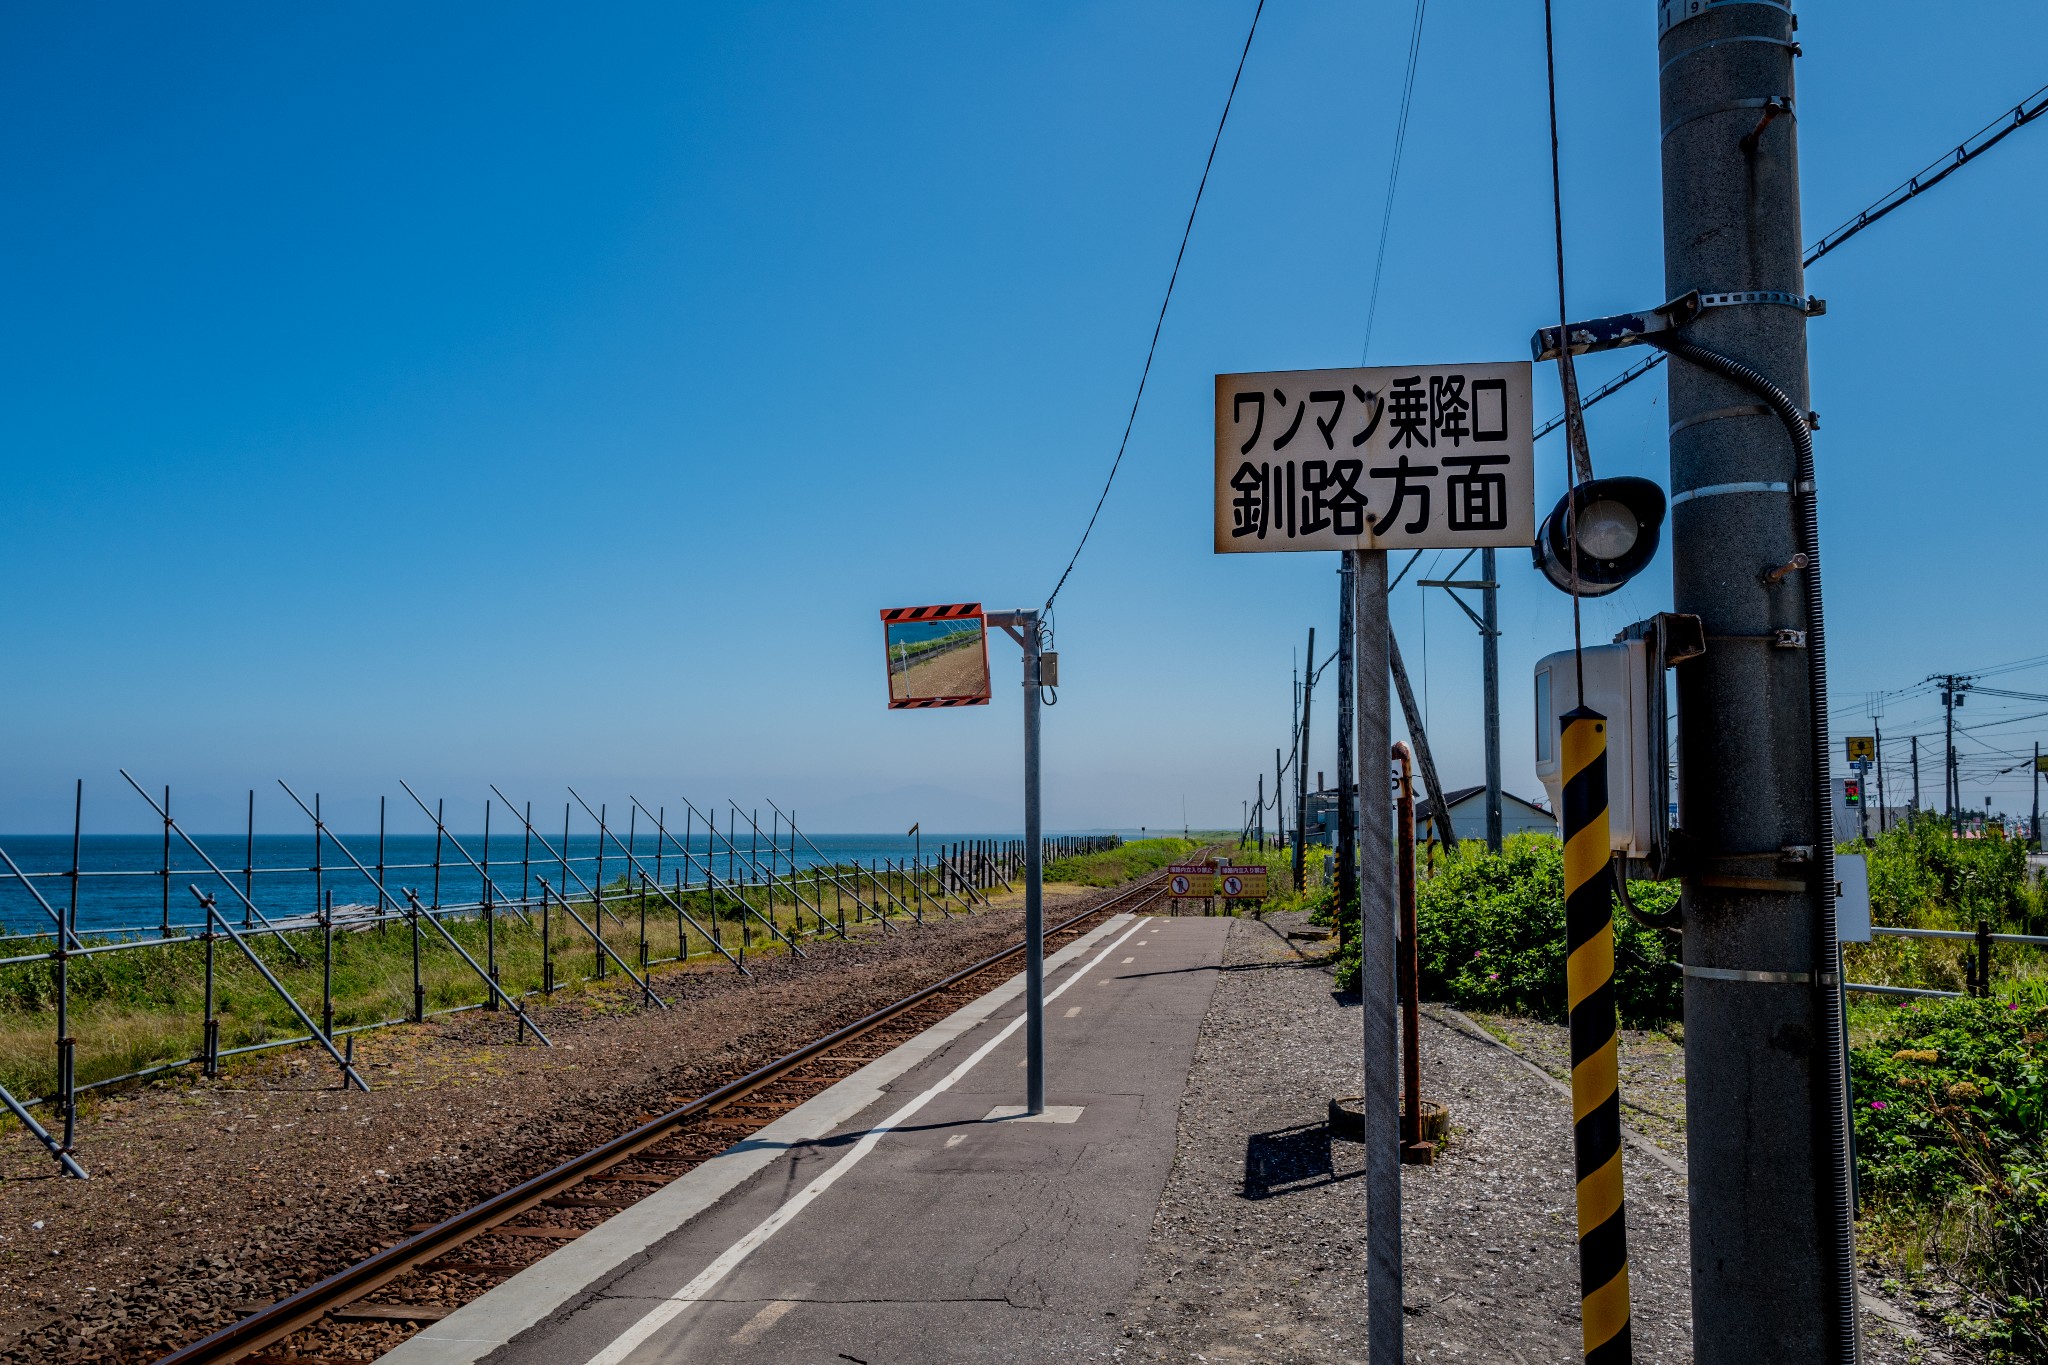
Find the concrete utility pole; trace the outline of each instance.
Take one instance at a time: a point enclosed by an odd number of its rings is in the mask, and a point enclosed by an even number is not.
[[[1959,773],[1954,742],[1954,710],[1964,704],[1963,695],[1974,681],[1973,677],[1960,675],[1936,675],[1928,680],[1940,685],[1945,717],[1945,812],[1953,833],[1960,829],[1961,803]]]
[[[2038,852],[2044,847],[2040,822],[2040,786],[2041,764],[2040,744],[2036,742],[2034,748],[2034,761],[2032,775],[2032,813],[2030,823],[2030,835],[2035,848]]]
[[[1817,707],[1809,651],[1822,645],[1807,597],[1819,569],[1785,572],[1804,551],[1801,459],[1786,424],[1755,388],[1676,356],[1669,368],[1674,610],[1702,617],[1710,649],[1677,672],[1686,832],[1694,849],[1684,872],[1686,1054],[1694,1356],[1699,1365],[1856,1360],[1856,1291],[1848,1204],[1845,1091],[1834,1084],[1838,956],[1820,883],[1828,863],[1824,707]],[[1686,340],[1736,358],[1784,392],[1794,419],[1809,405],[1793,71],[1795,17],[1779,0],[1712,4],[1660,3],[1659,66],[1666,295],[1752,293],[1706,311],[1686,329]]]
[[[1485,834],[1489,849],[1496,854],[1501,851],[1503,842],[1502,768],[1501,762],[1500,712],[1496,551],[1486,547],[1482,552],[1482,580],[1491,585],[1482,590],[1483,682],[1485,772]]]
[[[1909,737],[1911,746],[1912,800],[1912,812],[1916,819],[1921,809],[1921,789],[1918,747],[1918,735]]]
[[[1392,637],[1388,617],[1386,551],[1348,551],[1346,583],[1353,591],[1345,611],[1354,633],[1358,784],[1359,826],[1356,855],[1360,938],[1363,1069],[1363,1120],[1368,1206],[1368,1358],[1371,1365],[1400,1365],[1405,1360],[1401,1238],[1400,1092],[1396,941],[1396,878],[1390,765],[1392,744],[1389,687]]]

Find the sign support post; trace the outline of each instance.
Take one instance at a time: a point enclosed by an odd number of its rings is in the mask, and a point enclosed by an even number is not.
[[[1362,1115],[1367,1185],[1368,1357],[1372,1365],[1403,1362],[1400,1081],[1390,679],[1405,681],[1388,622],[1386,553],[1391,549],[1524,547],[1535,541],[1530,364],[1506,362],[1217,375],[1215,388],[1214,547],[1218,553],[1340,550],[1338,894],[1341,926],[1357,934],[1361,951]],[[1423,734],[1411,722],[1419,759],[1447,826]]]
[[[1362,1111],[1368,1203],[1368,1358],[1372,1365],[1396,1365],[1405,1360],[1401,1228],[1400,1064],[1396,986],[1396,892],[1392,850],[1393,817],[1389,773],[1392,741],[1389,690],[1391,637],[1386,597],[1386,552],[1381,550],[1350,550],[1352,601],[1359,826],[1355,863],[1358,888],[1363,1069]]]

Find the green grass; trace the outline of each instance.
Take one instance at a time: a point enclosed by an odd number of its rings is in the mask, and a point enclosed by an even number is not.
[[[70,1033],[76,1040],[76,1079],[80,1085],[191,1058],[202,1050],[205,948],[198,942],[137,946],[73,959],[69,966]],[[599,963],[591,935],[557,907],[548,916],[550,942],[544,948],[538,912],[527,921],[502,909],[488,926],[481,918],[441,921],[478,963],[487,962],[493,939],[501,987],[516,998],[542,989],[544,960],[552,961],[557,998],[596,995],[629,1008],[639,991],[615,962]],[[402,921],[332,935],[331,998],[336,1030],[406,1018],[413,1010],[413,939],[410,925]],[[0,967],[0,1083],[21,1099],[48,1094],[55,1088],[56,968],[51,962]],[[305,1035],[292,1011],[234,944],[223,936],[214,943],[216,1008],[223,1050]],[[319,930],[246,940],[316,1023],[322,1018],[324,950]],[[420,982],[428,1012],[484,1003],[490,995],[481,977],[428,925],[419,932]],[[733,955],[786,951],[757,918],[742,918],[732,898],[698,889],[677,898]],[[639,971],[642,936],[642,897],[621,881],[606,889],[601,937],[619,957]],[[656,963],[677,957],[680,940],[674,907],[652,892],[645,897],[647,959]],[[868,917],[849,895],[805,872],[796,887],[836,925],[842,908],[850,928]],[[805,910],[799,926],[787,890],[777,890],[773,921],[792,937],[819,926]],[[691,962],[716,960],[711,942],[684,925]],[[898,873],[880,879],[908,903],[915,903],[914,888]],[[883,901],[864,873],[850,883],[871,906]],[[578,915],[595,928],[599,919],[589,899],[571,901]],[[748,898],[765,917],[769,912],[766,892],[754,891]],[[48,951],[53,941],[19,945],[22,952]],[[927,898],[925,914],[939,914]]]
[[[1117,886],[1165,867],[1196,851],[1202,845],[1193,839],[1153,838],[1133,841],[1105,851],[1052,860],[1043,868],[1045,882],[1094,887]]]

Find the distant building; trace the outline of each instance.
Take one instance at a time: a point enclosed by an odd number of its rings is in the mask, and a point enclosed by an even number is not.
[[[1485,790],[1483,785],[1450,790],[1444,794],[1451,811],[1451,825],[1460,840],[1485,839]],[[1540,805],[1502,791],[1503,836],[1524,832],[1557,833],[1556,817]],[[1333,788],[1310,793],[1303,826],[1308,843],[1334,844],[1337,822],[1337,793]],[[1417,840],[1434,838],[1431,804],[1425,798],[1418,801],[1417,820]]]
[[[1451,813],[1450,824],[1459,840],[1484,840],[1486,836],[1485,790],[1482,785],[1446,791],[1445,798]],[[1547,809],[1503,790],[1502,795],[1502,829],[1504,837],[1525,832],[1558,834],[1557,818]],[[1418,803],[1417,837],[1420,842],[1436,837],[1433,805],[1425,800]]]

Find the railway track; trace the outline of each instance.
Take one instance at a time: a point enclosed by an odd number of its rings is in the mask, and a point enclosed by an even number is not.
[[[1020,942],[663,1114],[650,1115],[629,1131],[434,1225],[411,1229],[407,1238],[275,1303],[249,1306],[236,1322],[159,1359],[158,1365],[216,1365],[239,1360],[258,1365],[350,1365],[381,1353],[673,1180],[889,1051],[981,993],[978,977],[1021,956]],[[1146,910],[1166,900],[1166,875],[1157,872],[1046,930],[1048,950],[1085,933],[1101,916]]]

